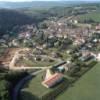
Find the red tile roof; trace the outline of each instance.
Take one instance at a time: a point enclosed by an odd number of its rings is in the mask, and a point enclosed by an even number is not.
[[[48,79],[42,82],[42,84],[48,88],[48,87],[52,87],[54,85],[63,78],[63,75],[59,73],[56,73],[53,75]]]

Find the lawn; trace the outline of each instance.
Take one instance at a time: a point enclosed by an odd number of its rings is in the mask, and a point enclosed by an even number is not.
[[[44,87],[41,83],[43,81],[43,77],[41,76],[45,75],[45,72],[43,72],[39,74],[35,77],[29,82],[26,84],[25,85],[23,90],[22,88],[21,99],[22,100],[34,100],[33,97],[34,99],[33,95],[34,96],[36,97],[36,96],[39,97],[40,97],[47,92],[51,91],[53,89],[48,89]]]
[[[48,88],[44,87],[41,83],[43,81],[43,77],[45,74],[45,72],[43,72],[37,75],[37,76],[32,78],[32,80],[31,80],[24,85],[22,90],[21,91],[20,100],[37,100],[37,97],[40,98],[44,95],[45,95],[52,92],[56,90],[59,91],[57,90],[61,84],[59,84],[52,88]],[[62,85],[64,82],[64,85],[66,81],[67,82],[69,81],[65,78],[64,79]],[[66,83],[66,85],[68,84]]]
[[[90,70],[89,72],[88,72],[84,75],[71,87],[62,94],[58,96],[56,100],[100,100],[100,63],[99,63],[91,69]]]

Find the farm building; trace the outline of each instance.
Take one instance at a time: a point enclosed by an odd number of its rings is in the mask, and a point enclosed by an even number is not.
[[[59,73],[56,73],[52,74],[50,69],[48,69],[46,73],[46,75],[45,79],[42,83],[42,85],[46,87],[47,88],[51,88],[52,87],[63,80],[63,74]]]

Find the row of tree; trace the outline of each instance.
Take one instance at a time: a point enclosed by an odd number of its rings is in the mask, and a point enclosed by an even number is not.
[[[12,100],[12,91],[13,89],[20,80],[28,74],[25,72],[18,72],[6,71],[0,70],[0,100]]]

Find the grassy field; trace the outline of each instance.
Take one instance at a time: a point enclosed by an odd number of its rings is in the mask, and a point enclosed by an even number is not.
[[[87,20],[90,19],[94,20],[96,22],[100,22],[100,12],[99,11],[97,12],[92,12],[87,14],[81,15],[80,14],[77,18],[81,21]]]
[[[37,97],[40,98],[44,95],[52,92],[59,88],[59,87],[61,84],[56,85],[54,88],[48,88],[44,87],[41,83],[43,80],[43,76],[45,75],[45,71],[43,72],[42,72],[35,77],[31,78],[33,79],[31,80],[24,85],[22,90],[21,91],[20,100],[37,100]],[[65,84],[66,83],[67,86],[67,83],[65,82],[69,82],[68,81],[66,77],[65,77],[62,83],[63,84],[64,83]]]
[[[41,83],[43,80],[42,76],[46,73],[44,72],[40,74],[35,77],[29,82],[26,84],[25,85],[23,90],[22,88],[21,96],[21,100],[34,100],[34,97],[39,96],[37,97],[41,97],[43,94],[47,93],[53,89],[48,89],[44,87]]]
[[[43,67],[52,66],[56,64],[58,62],[56,61],[51,62],[47,61],[37,61],[25,60],[25,59],[22,61],[21,62],[27,66],[34,67],[34,66],[37,67]]]
[[[100,100],[100,64],[99,62],[96,66],[91,69],[91,70],[81,77],[82,78],[78,81],[71,87],[62,94],[58,96],[59,97],[55,100]]]

